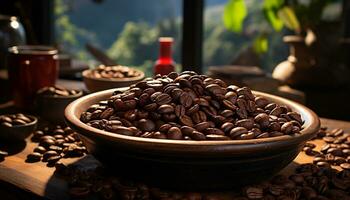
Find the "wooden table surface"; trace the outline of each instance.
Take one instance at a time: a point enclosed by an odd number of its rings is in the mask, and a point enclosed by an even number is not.
[[[16,153],[5,158],[5,160],[0,163],[0,180],[11,184],[24,190],[29,191],[39,196],[54,200],[59,199],[69,199],[67,187],[67,183],[62,179],[58,177],[54,174],[54,168],[50,168],[45,165],[47,164],[42,162],[32,163],[26,163],[25,160],[27,154],[31,153],[37,144],[31,142],[27,140],[26,144],[22,144],[23,148]],[[297,164],[312,162],[312,157],[310,157],[301,152],[294,161],[284,169],[280,173],[287,174],[291,173]],[[349,132],[350,130],[350,122],[327,119],[321,119],[321,124],[330,128],[341,128]],[[318,150],[323,145],[323,141],[319,140],[312,141],[317,145],[316,149]],[[77,159],[62,159],[66,163],[71,163],[77,161]]]

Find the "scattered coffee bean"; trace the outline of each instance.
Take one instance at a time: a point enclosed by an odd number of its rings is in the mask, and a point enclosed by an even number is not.
[[[33,152],[35,153],[30,153],[32,154],[27,155],[27,160],[25,161],[30,162],[37,162],[41,160],[42,154],[37,152]]]
[[[39,142],[38,146],[34,148],[33,152],[27,156],[27,162],[37,162],[41,160],[41,157],[43,162],[48,162],[47,167],[53,167],[57,161],[58,161],[64,156],[65,158],[74,157],[78,157],[82,156],[87,152],[85,147],[78,137],[77,133],[68,127],[55,126],[57,127],[46,127],[42,130],[37,130],[33,133],[32,142]]]

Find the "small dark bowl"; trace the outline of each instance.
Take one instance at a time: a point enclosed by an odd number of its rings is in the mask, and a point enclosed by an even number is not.
[[[262,96],[274,102],[288,106],[293,110],[299,112],[305,122],[300,135],[296,136],[284,136],[262,139],[219,141],[191,141],[143,138],[111,133],[88,126],[79,120],[80,114],[93,104],[110,97],[115,89],[90,94],[75,101],[66,108],[65,115],[67,124],[73,129],[78,132],[90,152],[103,162],[112,167],[114,171],[122,175],[164,187],[183,189],[207,189],[230,188],[239,185],[248,184],[263,180],[274,175],[290,163],[298,154],[307,140],[313,137],[319,128],[320,124],[318,117],[313,111],[299,104],[283,98],[259,92],[254,92],[255,95]]]
[[[41,95],[37,95],[36,104],[39,115],[45,119],[46,120],[56,124],[64,124],[64,111],[67,106],[73,101],[77,99],[83,95],[83,91],[79,91],[77,94],[68,96],[55,96]]]
[[[0,126],[0,137],[2,140],[11,141],[18,141],[25,140],[37,127],[37,123],[38,121],[36,117],[29,115],[26,114],[26,116],[30,118],[33,121],[29,123],[24,125],[18,125],[11,127]]]
[[[95,78],[90,76],[91,72],[91,70],[89,69],[82,72],[83,80],[86,87],[90,92],[95,92],[110,89],[123,87],[127,87],[140,81],[143,80],[145,76],[143,72],[138,70],[140,74],[141,75],[137,77],[125,78],[116,78],[112,79],[102,78]]]

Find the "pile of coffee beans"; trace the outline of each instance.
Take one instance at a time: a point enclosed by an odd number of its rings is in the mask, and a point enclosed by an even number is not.
[[[78,94],[82,91],[74,90],[66,89],[66,88],[59,86],[55,85],[57,86],[51,87],[44,87],[39,90],[38,91],[37,93],[38,95],[49,96],[59,97],[60,96],[64,97],[73,95],[73,96]]]
[[[221,193],[217,193],[180,192],[168,191],[131,181],[109,175],[101,168],[87,170],[73,165],[66,166],[61,163],[56,163],[56,172],[66,178],[70,184],[70,195],[74,198],[80,199],[89,198],[93,196],[98,197],[97,199],[112,199],[135,200],[143,200],[154,199],[167,200],[171,199],[178,200],[206,199],[215,200],[225,199],[246,200],[252,199],[273,200],[328,200],[332,199],[337,200],[344,200],[350,198],[350,170],[338,171],[328,167],[319,167],[313,164],[302,164],[295,169],[294,173],[288,176],[278,175],[268,181],[235,189],[231,191]]]
[[[331,165],[335,166],[339,166],[344,169],[350,170],[350,133],[346,133],[343,129],[335,129],[329,130],[325,127],[322,127],[317,134],[317,138],[322,139],[326,144],[322,147],[320,151],[315,150],[316,145],[312,143],[308,143],[304,146],[303,150],[306,154],[310,156],[315,156],[313,161],[316,165],[321,166],[327,166]]]
[[[274,103],[263,97],[254,95],[249,88],[232,85],[228,86],[221,79],[214,79],[188,70],[179,74],[174,71],[166,76],[157,75],[154,79],[148,78],[131,86],[127,91],[117,91],[107,100],[94,105],[81,114],[80,120],[93,127],[115,133],[131,136],[150,138],[184,140],[242,140],[299,134],[302,127],[303,121],[299,113],[293,111],[287,106]]]
[[[94,78],[98,78],[117,79],[128,78],[137,77],[141,76],[141,72],[132,68],[131,68],[124,66],[119,65],[115,66],[107,66],[101,65],[96,68],[92,70],[91,71],[90,76]]]
[[[62,158],[77,157],[83,156],[87,152],[85,147],[78,137],[77,133],[68,127],[55,126],[54,128],[46,127],[42,130],[38,130],[34,132],[32,139],[33,142],[39,142],[38,146],[34,148],[33,153],[27,155],[27,159],[26,162],[39,162],[37,161],[47,162],[47,166],[52,167],[58,161]]]
[[[11,127],[25,125],[30,123],[33,122],[33,119],[21,113],[16,114],[2,115],[0,117],[0,126]]]

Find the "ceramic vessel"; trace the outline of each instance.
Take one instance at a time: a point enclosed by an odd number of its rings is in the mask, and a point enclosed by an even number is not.
[[[64,124],[64,111],[67,105],[69,104],[83,95],[83,91],[79,91],[78,93],[74,95],[64,96],[53,96],[41,95],[37,95],[36,100],[36,104],[37,110],[40,116],[44,118],[44,119],[56,124]]]
[[[305,42],[305,38],[301,36],[293,35],[288,36],[284,36],[283,40],[285,43],[290,45],[290,54],[287,59],[287,60],[282,62],[276,66],[272,74],[273,78],[277,79],[286,84],[293,86],[307,85],[314,80],[310,75],[315,73],[315,68],[316,60],[310,52],[311,51],[308,47]]]
[[[140,75],[141,76],[129,78],[112,79],[102,78],[95,78],[90,76],[91,71],[89,68],[88,70],[84,70],[82,73],[84,83],[87,88],[90,92],[95,92],[104,90],[108,89],[124,87],[130,86],[130,85],[138,82],[144,79],[145,75],[142,71],[139,71]]]
[[[90,152],[103,162],[119,175],[125,176],[164,187],[183,189],[209,189],[228,188],[239,185],[257,182],[270,177],[277,173],[292,161],[298,154],[307,140],[313,137],[319,128],[320,124],[318,117],[313,111],[299,104],[283,98],[259,92],[254,92],[255,95],[262,96],[274,102],[288,106],[300,113],[305,122],[300,136],[284,136],[262,139],[217,141],[189,141],[177,140],[155,139],[127,136],[108,132],[88,126],[79,120],[80,114],[93,104],[110,97],[115,89],[90,94],[78,99],[70,104],[65,111],[66,123],[79,134]]]
[[[29,123],[24,125],[18,125],[11,127],[0,126],[0,136],[1,140],[4,140],[12,142],[13,141],[22,141],[26,139],[37,127],[37,123],[38,121],[36,117],[29,115],[25,115],[28,117],[33,121]]]

